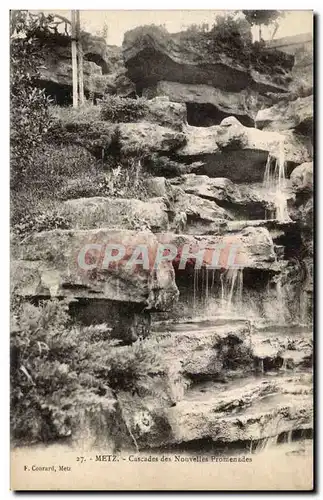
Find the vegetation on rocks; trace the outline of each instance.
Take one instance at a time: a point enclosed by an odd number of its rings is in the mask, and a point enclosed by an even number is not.
[[[21,443],[44,442],[73,437],[80,425],[84,408],[88,414],[99,412],[104,408],[108,411],[112,423],[118,416],[117,393],[123,390],[130,394],[154,394],[154,378],[166,372],[155,340],[138,341],[131,346],[117,347],[119,341],[111,338],[109,328],[105,325],[87,327],[73,324],[68,314],[68,302],[54,300],[41,302],[38,306],[14,299],[12,306],[11,349],[11,417],[13,438]]]

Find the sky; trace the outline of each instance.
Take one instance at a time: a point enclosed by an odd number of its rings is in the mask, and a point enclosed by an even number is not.
[[[164,25],[167,30],[171,33],[183,30],[189,25],[207,23],[211,26],[217,15],[222,15],[229,11],[193,10],[174,10],[170,11],[154,10],[147,11],[139,10],[125,11],[127,10],[82,10],[80,13],[82,28],[93,33],[98,33],[103,27],[105,23],[108,27],[108,32],[107,43],[111,45],[116,45],[121,46],[125,32],[141,25],[150,24]],[[280,21],[280,25],[274,39],[309,32],[312,32],[312,11],[285,11],[285,15]],[[263,39],[267,39],[271,38],[270,29],[265,27],[262,32]],[[70,11],[51,11],[58,13],[66,17],[70,18]],[[257,27],[253,33],[257,33]]]

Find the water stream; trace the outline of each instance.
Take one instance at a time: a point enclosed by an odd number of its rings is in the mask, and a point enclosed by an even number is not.
[[[283,142],[279,142],[279,148],[277,157],[273,157],[270,153],[268,156],[265,169],[263,184],[263,186],[267,193],[269,200],[274,204],[274,212],[271,217],[281,222],[290,220],[287,207],[287,185],[285,173],[285,151]]]

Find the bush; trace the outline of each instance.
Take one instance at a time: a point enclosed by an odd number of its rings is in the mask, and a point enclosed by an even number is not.
[[[62,215],[58,209],[54,209],[53,211],[43,212],[45,211],[40,211],[33,214],[29,213],[21,217],[20,222],[13,225],[13,232],[20,237],[24,237],[31,233],[36,232],[46,231],[54,229],[70,229],[71,223],[69,219],[66,215]]]
[[[44,91],[37,88],[37,81],[39,77],[39,66],[43,63],[41,43],[35,35],[38,25],[38,21],[31,20],[26,12],[20,11],[11,11],[10,83],[10,113],[11,129],[10,142],[11,164],[11,188],[18,190],[28,181],[31,175],[41,175],[41,171],[35,172],[34,159],[42,148],[44,139],[47,135],[51,122],[48,109],[50,100],[45,96]],[[52,18],[44,16],[44,24]]]
[[[37,306],[24,302],[13,295],[11,335],[11,420],[13,438],[20,443],[28,443],[69,437],[78,433],[82,414],[86,412],[97,411],[101,417],[108,414],[108,420],[113,427],[115,421],[118,395],[119,390],[143,395],[154,393],[154,378],[165,373],[157,342],[153,340],[138,341],[129,346],[118,346],[118,341],[110,338],[109,330],[104,324],[90,327],[73,326],[68,314],[68,302],[54,300],[42,302]]]
[[[15,231],[19,234],[26,234],[30,231],[40,231],[57,227],[68,228],[69,224],[68,220],[61,220],[59,200],[67,198],[64,194],[72,178],[81,178],[84,185],[87,179],[93,184],[97,178],[103,179],[103,163],[94,158],[86,149],[71,145],[67,146],[46,144],[34,157],[35,174],[29,176],[19,191],[12,189],[11,194],[11,223]],[[90,196],[96,196],[90,192]],[[42,175],[38,175],[41,170]]]
[[[130,98],[121,98],[117,96],[107,96],[104,101],[101,111],[101,119],[109,121],[115,123],[123,123],[136,122],[141,120],[147,114],[148,110],[145,98],[132,99]]]

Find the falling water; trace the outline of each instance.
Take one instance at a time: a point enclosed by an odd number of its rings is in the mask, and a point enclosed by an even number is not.
[[[195,312],[196,310],[196,298],[198,287],[198,269],[194,267],[193,282],[193,308]]]
[[[242,305],[243,285],[243,268],[230,268],[221,274],[221,305],[228,311],[232,311],[233,307],[240,309]]]
[[[280,320],[284,323],[284,297],[283,292],[282,279],[281,274],[278,278],[276,285],[276,292],[278,311],[278,316]]]
[[[286,221],[290,220],[288,213],[287,206],[286,181],[285,172],[285,154],[283,141],[280,141],[279,148],[278,157],[274,158],[269,153],[266,164],[263,184],[270,197],[275,207],[274,218],[280,221]]]
[[[280,367],[281,371],[282,371],[286,372],[288,368],[287,359],[285,358],[283,358],[283,362],[281,368]]]
[[[289,432],[288,430],[287,437],[287,443],[291,443],[292,441],[292,435],[293,431],[291,429]]]

